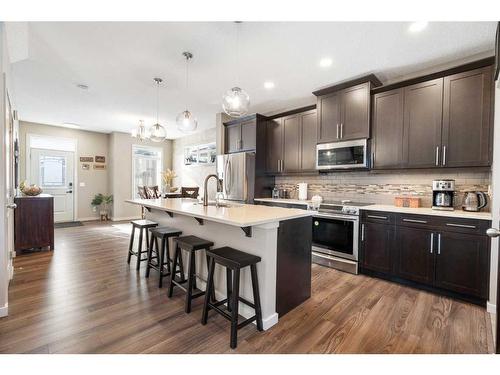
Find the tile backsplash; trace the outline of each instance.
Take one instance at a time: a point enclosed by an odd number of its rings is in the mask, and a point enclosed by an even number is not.
[[[421,207],[430,207],[432,203],[432,181],[438,179],[455,179],[455,206],[460,208],[465,191],[483,191],[488,192],[491,178],[491,172],[435,171],[406,171],[392,171],[372,173],[368,171],[331,173],[308,176],[277,176],[275,182],[278,187],[289,189],[291,198],[297,198],[297,184],[301,182],[308,182],[308,199],[317,194],[325,199],[336,200],[348,199],[360,202],[368,202],[380,204],[394,204],[394,197],[400,195],[408,195],[421,197]]]

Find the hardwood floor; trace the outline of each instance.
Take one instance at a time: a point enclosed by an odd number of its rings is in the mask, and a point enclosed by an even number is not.
[[[144,265],[140,273],[135,273],[134,264],[127,266],[126,257],[130,226],[126,224],[111,224],[91,223],[80,227],[57,229],[55,251],[18,256],[15,260],[15,276],[9,291],[9,316],[0,320],[0,352],[5,353],[363,353],[491,353],[493,349],[490,318],[483,308],[374,278],[353,275],[314,265],[312,272],[313,293],[309,300],[280,319],[279,323],[268,331],[259,334],[253,325],[240,329],[238,347],[235,351],[229,348],[229,323],[221,317],[210,314],[208,325],[200,325],[202,299],[195,300],[192,313],[188,315],[183,312],[184,297],[178,290],[171,301],[166,296],[166,288],[158,289],[156,272],[147,281],[144,277]]]

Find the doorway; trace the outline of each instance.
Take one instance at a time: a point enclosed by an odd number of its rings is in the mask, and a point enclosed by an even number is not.
[[[31,148],[30,155],[30,171],[31,183],[37,184],[42,188],[44,193],[54,196],[54,222],[65,222],[74,220],[74,183],[73,179],[74,173],[74,152],[70,151],[49,150],[45,149]]]

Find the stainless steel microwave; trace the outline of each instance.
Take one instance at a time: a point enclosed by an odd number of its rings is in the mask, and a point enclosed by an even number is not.
[[[316,150],[316,169],[320,170],[339,169],[364,168],[368,168],[367,147],[367,139],[360,139],[358,140],[346,141],[324,144],[318,144]]]

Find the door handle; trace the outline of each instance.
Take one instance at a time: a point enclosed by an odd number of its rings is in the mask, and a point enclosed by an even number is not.
[[[68,190],[68,191],[65,192],[67,193],[72,193],[72,190]]]
[[[341,123],[340,126],[340,137],[342,140],[343,136],[343,123]]]
[[[442,254],[441,253],[441,233],[439,233],[438,236],[438,255]]]
[[[442,162],[442,165],[445,166],[446,164],[446,146],[443,146]]]
[[[368,213],[367,218],[379,219],[383,220],[387,220],[389,218],[385,216],[373,215],[369,215]]]
[[[365,224],[362,224],[361,229],[361,241],[363,242],[365,238]]]
[[[17,204],[15,203],[9,203],[11,204],[7,204],[6,207],[10,209],[15,209],[17,208]]]
[[[433,250],[434,238],[434,233],[431,233],[431,237],[430,250],[430,254],[433,254]]]
[[[339,139],[339,125],[337,122],[336,127],[336,138]]]
[[[492,238],[495,238],[500,236],[500,230],[495,228],[490,228],[486,230],[487,237],[488,236]]]
[[[439,166],[439,146],[436,146],[435,164],[437,166]]]

